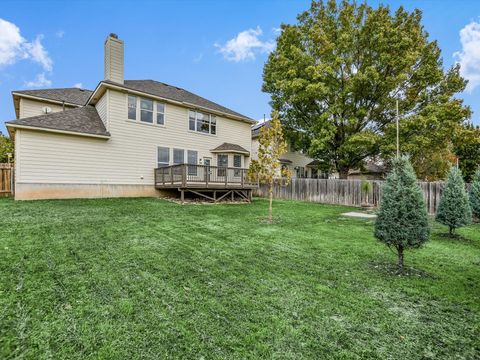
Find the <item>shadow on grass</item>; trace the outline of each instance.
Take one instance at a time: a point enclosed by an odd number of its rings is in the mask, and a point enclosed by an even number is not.
[[[480,242],[474,240],[457,233],[456,234],[452,234],[443,232],[433,234],[436,236],[437,240],[443,240],[441,241],[452,242],[472,246],[476,248],[480,248]]]
[[[376,261],[370,263],[370,267],[375,271],[379,272],[381,274],[389,276],[405,277],[410,278],[423,278],[436,279],[436,276],[425,271],[421,269],[419,269],[409,266],[404,266],[403,271],[400,271],[397,264],[395,263],[383,261],[381,262]]]

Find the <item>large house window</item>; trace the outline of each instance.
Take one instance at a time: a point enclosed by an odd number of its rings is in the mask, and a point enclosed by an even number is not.
[[[188,150],[187,155],[187,161],[189,165],[197,165],[198,153],[197,151]],[[197,174],[197,166],[188,166],[188,174],[196,176]]]
[[[190,110],[189,113],[189,130],[209,134],[216,135],[216,117],[212,115],[198,111]]]
[[[155,101],[145,98],[141,98],[136,96],[128,95],[128,119],[136,121],[139,120],[145,123],[154,124],[154,122],[159,125],[165,125],[165,104],[160,102]]]
[[[217,176],[225,176],[227,171],[228,163],[228,155],[224,154],[219,154],[217,160],[218,170],[217,174],[219,175]]]
[[[162,167],[164,167],[169,165],[170,157],[170,152],[169,148],[165,147],[158,147],[157,150],[157,164],[159,168]]]
[[[140,107],[141,111],[140,115],[140,119],[142,122],[153,123],[153,101],[147,99],[141,98],[140,103]]]
[[[137,97],[133,96],[128,96],[128,119],[132,120],[136,120],[137,104]]]
[[[236,168],[241,168],[242,165],[241,164],[242,156],[240,155],[234,155],[233,160],[233,167]],[[241,173],[241,170],[239,169],[235,169],[234,171],[234,175],[235,177],[239,177]]]
[[[156,120],[158,125],[164,125],[165,119],[165,104],[163,103],[156,102]]]
[[[184,150],[182,149],[173,149],[173,163],[174,165],[178,164],[182,164],[185,162],[184,159]]]

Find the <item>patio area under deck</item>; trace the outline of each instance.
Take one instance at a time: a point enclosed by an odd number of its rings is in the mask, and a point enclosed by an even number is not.
[[[177,189],[180,193],[182,203],[185,198],[185,193],[189,192],[215,202],[217,202],[228,197],[233,201],[236,198],[250,202],[252,197],[252,193],[253,189],[257,188],[258,184],[249,180],[247,174],[248,169],[231,167],[222,167],[202,165],[181,164],[158,168],[154,170],[155,186],[159,190]]]

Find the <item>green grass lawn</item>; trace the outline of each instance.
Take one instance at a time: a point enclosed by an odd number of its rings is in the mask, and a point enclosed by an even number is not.
[[[390,265],[396,262],[395,254],[372,237],[372,220],[345,218],[339,214],[352,208],[284,201],[274,202],[275,224],[267,226],[262,220],[267,212],[267,201],[257,199],[250,205],[177,205],[157,199],[114,199],[17,202],[0,198],[0,359],[159,359],[172,358],[195,359],[302,359],[478,359],[480,355],[480,225],[460,229],[461,239],[451,240],[441,236],[447,229],[435,224],[431,240],[423,249],[407,252],[406,265],[412,267],[408,276],[394,276]]]

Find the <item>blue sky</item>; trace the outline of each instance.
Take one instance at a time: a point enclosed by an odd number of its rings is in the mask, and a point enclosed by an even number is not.
[[[0,15],[0,131],[6,132],[3,122],[15,118],[10,91],[18,89],[79,86],[92,90],[103,77],[103,41],[110,32],[116,32],[125,42],[125,79],[153,79],[182,87],[258,120],[270,112],[268,95],[261,92],[263,65],[274,42],[277,29],[282,22],[293,23],[297,14],[309,7],[309,1],[200,0],[180,1],[87,1],[17,1],[3,0]],[[408,9],[419,7],[424,13],[424,24],[432,39],[437,39],[442,50],[445,66],[461,61],[472,84],[468,92],[461,95],[474,110],[473,121],[480,125],[480,1],[456,0],[393,1],[382,1],[395,9],[402,4]],[[375,6],[380,2],[371,0],[369,4]]]

